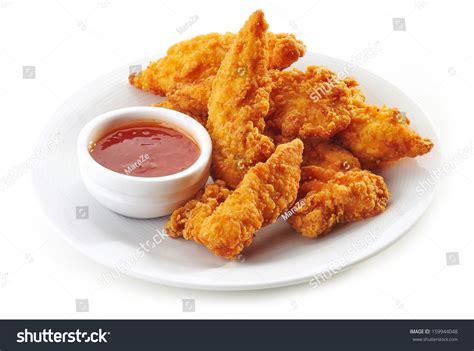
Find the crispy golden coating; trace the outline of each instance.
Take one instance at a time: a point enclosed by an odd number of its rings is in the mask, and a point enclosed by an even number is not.
[[[187,237],[192,238],[205,246],[216,255],[229,259],[238,255],[243,249],[251,244],[256,231],[265,225],[275,222],[279,215],[290,207],[296,199],[300,177],[300,165],[302,161],[303,144],[298,138],[290,143],[280,145],[266,163],[260,163],[249,170],[235,191],[227,197],[225,201],[215,209],[213,213],[202,221],[187,233]]]
[[[282,135],[281,135],[279,131],[267,125],[266,125],[263,133],[269,137],[273,142],[275,146],[286,143],[291,141],[296,138],[290,137],[286,137]]]
[[[132,74],[129,78],[131,84],[140,89],[164,96],[176,83],[191,83],[208,77],[216,74],[222,60],[233,41],[233,34],[227,33],[223,35],[218,33],[211,33],[204,35],[200,35],[188,40],[177,43],[169,48],[166,56],[156,61],[150,63],[146,69],[136,74]]]
[[[194,199],[189,201],[182,207],[174,211],[163,229],[172,237],[179,237],[183,236],[187,239],[192,239],[191,233],[194,231],[198,232],[200,229],[199,227],[203,220],[212,214],[217,207],[229,196],[232,191],[228,189],[223,181],[217,180],[215,183],[207,185],[204,189],[196,195]]]
[[[179,88],[178,84],[194,84],[212,76],[215,76],[223,59],[235,40],[237,34],[231,33],[222,34],[216,33],[205,34],[177,43],[169,48],[166,56],[152,63],[144,70],[129,77],[130,84],[140,89],[164,96]],[[289,66],[305,53],[305,45],[291,34],[279,34],[267,33],[269,52],[269,67],[276,69],[283,69]]]
[[[300,177],[300,166],[302,159],[303,144],[298,138],[290,143],[278,146],[274,154],[264,163],[260,163],[249,170],[237,189],[233,192],[225,187],[225,183],[219,180],[205,188],[203,192],[198,195],[182,207],[174,211],[165,227],[166,232],[173,237],[183,236],[186,240],[194,240],[206,246],[210,251],[219,256],[230,259],[238,255],[243,249],[251,244],[255,232],[263,226],[275,222],[279,215],[291,206],[296,199]]]
[[[324,168],[316,166],[301,166],[301,179],[300,186],[298,194],[298,199],[302,199],[310,192],[315,191],[319,191],[325,183],[332,179],[336,175],[337,171],[328,168]]]
[[[211,92],[213,83],[215,76],[213,76],[198,81],[194,83],[178,83],[162,102],[161,102],[152,106],[164,107],[187,114],[195,119],[204,126],[206,126],[208,113],[208,102]]]
[[[314,166],[309,166],[302,172],[304,176],[302,188],[305,195],[296,213],[287,220],[294,228],[304,236],[314,238],[332,230],[335,224],[362,220],[383,212],[387,206],[390,194],[383,178],[365,170],[353,170],[346,172],[336,172]],[[310,186],[304,186],[307,181]]]
[[[213,84],[212,92],[209,101],[209,114],[206,126],[213,143],[213,148],[211,172],[214,179],[223,179],[231,189],[235,189],[249,168],[258,163],[266,160],[274,151],[274,144],[268,137],[262,134],[265,125],[264,118],[269,108],[269,101],[270,81],[268,75],[268,49],[266,41],[266,31],[268,26],[260,10],[252,14],[238,34],[232,46],[223,60]]]
[[[306,47],[302,42],[296,39],[295,35],[292,34],[282,33],[275,34],[271,32],[267,32],[267,38],[269,54],[269,69],[282,70],[288,67],[295,62],[306,53]]]
[[[337,79],[337,75],[327,68],[316,66],[309,66],[305,72],[295,69],[287,71],[272,71],[271,109],[267,119],[268,127],[278,130],[280,134],[286,137],[317,138],[321,140],[327,140],[347,127],[350,122],[351,91],[343,81]]]
[[[362,163],[368,167],[372,167],[387,162],[396,161],[404,157],[416,157],[427,153],[433,148],[433,143],[428,139],[422,137],[409,128],[410,121],[404,116],[400,112],[397,108],[391,108],[384,106],[380,107],[366,104],[361,100],[355,100],[353,109],[351,113],[352,119],[349,127],[340,133],[337,138],[341,145],[350,150]]]
[[[358,169],[361,167],[358,159],[352,155],[352,153],[339,145],[329,142],[318,142],[314,140],[305,140],[304,143],[303,166],[317,166],[343,172],[353,169]]]
[[[309,66],[306,74],[298,70],[281,72],[282,71],[272,71],[270,76],[273,88],[270,98],[271,110],[266,119],[266,128],[276,135],[281,135],[280,139],[288,141],[293,139],[297,136],[303,137],[314,136],[321,139],[327,139],[347,126],[350,120],[350,105],[352,95],[358,98],[364,98],[356,88],[357,82],[349,78],[342,81],[336,81],[334,73],[321,67]],[[164,101],[154,105],[172,109],[187,114],[204,124],[207,119],[208,111],[208,103],[212,88],[212,85],[215,75],[192,82],[175,84],[169,91]],[[337,94],[342,91],[340,102]]]
[[[322,142],[316,139],[311,138],[309,139],[304,139],[303,166],[316,166],[327,169],[344,172],[353,169],[360,169],[361,167],[359,160],[348,150],[337,144],[330,141],[326,141]],[[267,129],[263,132],[271,138],[275,145],[286,143],[294,139],[291,137],[285,137],[280,134],[274,129]]]

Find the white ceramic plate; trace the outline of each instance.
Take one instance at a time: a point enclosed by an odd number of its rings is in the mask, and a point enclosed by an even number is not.
[[[392,193],[391,203],[384,213],[368,220],[339,227],[329,235],[313,240],[307,239],[294,232],[288,224],[282,220],[259,231],[252,246],[245,250],[239,260],[229,262],[214,256],[197,243],[155,236],[162,228],[168,217],[150,220],[129,219],[109,211],[92,198],[87,192],[80,178],[76,155],[76,139],[81,128],[89,120],[106,111],[123,107],[150,104],[161,99],[130,87],[127,80],[129,67],[125,66],[103,76],[74,94],[57,112],[46,127],[38,146],[43,150],[51,150],[33,171],[33,181],[46,215],[61,234],[70,244],[94,260],[111,269],[103,276],[106,281],[124,274],[155,282],[174,286],[218,290],[239,290],[269,288],[294,284],[308,281],[312,286],[327,277],[379,252],[400,238],[422,214],[431,201],[434,189],[420,186],[440,160],[439,148],[435,147],[431,153],[415,160],[407,159],[384,171],[383,175]],[[412,118],[412,128],[439,145],[433,128],[429,120],[413,101],[394,86],[368,71],[357,69],[351,73],[359,82],[369,102],[398,107]],[[303,70],[309,64],[323,65],[341,73],[348,64],[343,61],[319,54],[308,53],[294,66]],[[88,206],[88,219],[76,219],[76,206]],[[63,141],[56,147],[48,147],[58,134]],[[151,241],[154,235],[159,244],[152,249]],[[150,58],[139,62],[145,66]],[[79,209],[80,218],[84,210]]]

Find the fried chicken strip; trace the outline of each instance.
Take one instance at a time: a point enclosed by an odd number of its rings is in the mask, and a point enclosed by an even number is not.
[[[327,68],[316,66],[308,66],[305,72],[295,69],[287,71],[272,71],[273,86],[270,98],[271,104],[271,109],[267,119],[267,128],[277,129],[280,134],[286,137],[317,138],[321,140],[327,140],[347,127],[351,121],[350,108],[352,102],[351,91],[343,81],[338,79],[336,74]]]
[[[320,191],[323,185],[333,178],[336,175],[337,171],[330,169],[317,166],[301,166],[301,176],[300,187],[298,193],[298,200],[300,200],[306,196],[310,192]]]
[[[337,144],[331,141],[323,142],[311,138],[303,140],[304,145],[303,162],[302,166],[315,166],[343,172],[353,169],[360,169],[361,167],[359,160],[348,150]],[[271,138],[275,145],[290,142],[293,138],[283,136],[273,129],[266,129],[264,134]]]
[[[177,83],[174,88],[169,91],[166,97],[162,102],[151,105],[154,106],[168,108],[183,113],[192,117],[204,126],[206,126],[208,114],[208,103],[212,89],[212,86],[215,76],[210,77],[191,83]]]
[[[179,84],[194,84],[207,78],[216,75],[221,63],[237,36],[233,33],[220,34],[216,33],[205,34],[177,43],[169,48],[166,56],[152,63],[144,70],[136,74],[132,74],[129,78],[130,83],[137,88],[160,95],[167,95],[173,91],[179,89]],[[267,37],[269,52],[269,67],[273,69],[283,69],[289,66],[299,58],[304,55],[306,50],[304,44],[292,34],[280,33],[282,34],[267,33]]]
[[[336,144],[329,142],[318,142],[314,140],[305,140],[304,143],[303,166],[318,166],[336,171],[345,172],[352,169],[360,169],[361,166],[359,161],[351,152]]]
[[[182,232],[185,239],[192,239],[202,244],[216,255],[230,260],[241,253],[243,249],[251,244],[256,231],[263,226],[275,222],[280,214],[289,208],[294,202],[297,195],[300,178],[300,166],[302,159],[303,143],[298,138],[289,143],[280,145],[269,159],[264,163],[259,163],[249,170],[235,191],[229,194],[221,188],[209,191],[206,199],[193,200],[173,213],[165,228],[173,237],[175,233]],[[225,196],[225,200],[217,205]]]
[[[213,84],[212,92],[209,101],[209,116],[207,122],[207,128],[213,143],[213,148],[211,172],[214,179],[222,179],[231,189],[235,189],[249,168],[258,163],[266,160],[274,151],[274,145],[270,138],[262,134],[265,125],[264,118],[268,111],[269,105],[270,82],[268,74],[268,50],[266,39],[267,24],[262,11],[257,11],[252,14],[238,34],[230,49],[223,60]]]
[[[295,214],[288,219],[289,224],[304,236],[313,238],[331,231],[336,224],[340,223],[358,221],[374,216],[384,211],[389,201],[390,193],[382,177],[365,170],[351,170],[347,172],[337,172],[315,166],[302,167],[302,183],[299,196],[304,196],[300,202]]]
[[[387,162],[396,161],[405,157],[415,157],[423,155],[429,152],[432,148],[433,144],[430,140],[419,135],[409,127],[410,121],[396,108],[390,108],[386,106],[379,107],[374,105],[368,105],[361,99],[356,99],[351,113],[351,122],[347,129],[338,134],[337,139],[341,145],[350,150],[366,167],[371,168]]]
[[[275,134],[279,134],[290,140],[296,137],[306,138],[313,137],[326,140],[349,125],[350,117],[351,91],[344,81],[338,81],[334,72],[322,67],[310,66],[305,73],[299,70],[283,71],[271,71],[272,91],[270,98],[270,111],[266,119],[266,128],[273,130]],[[212,88],[213,76],[190,83],[180,83],[175,85],[168,94],[163,103],[156,105],[173,109],[191,116],[201,122],[207,118],[208,110],[208,102]]]
[[[217,180],[216,182],[208,185],[191,200],[186,203],[183,207],[179,208],[173,212],[169,220],[164,227],[165,231],[172,237],[183,237],[188,240],[192,238],[191,232],[200,232],[200,226],[205,218],[209,217],[220,204],[225,201],[232,191],[228,189],[223,181]]]

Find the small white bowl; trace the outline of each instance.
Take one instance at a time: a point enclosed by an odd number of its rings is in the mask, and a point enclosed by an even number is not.
[[[87,189],[97,200],[110,210],[129,217],[140,218],[153,218],[167,215],[193,197],[205,184],[209,176],[212,148],[212,143],[208,133],[202,125],[187,115],[171,110],[163,108],[144,106],[137,106],[110,111],[95,118],[86,124],[79,134],[77,143],[80,172]],[[115,172],[97,163],[89,153],[89,143],[97,140],[103,133],[134,121],[144,119],[151,119],[157,122],[182,132],[192,138],[198,145],[200,149],[200,155],[196,162],[186,169],[178,173],[160,177],[137,177]]]

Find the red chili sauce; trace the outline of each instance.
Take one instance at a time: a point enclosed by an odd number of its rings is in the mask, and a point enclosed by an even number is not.
[[[190,167],[199,158],[200,150],[196,143],[189,137],[176,130],[151,121],[139,121],[109,131],[96,141],[90,144],[89,149],[92,158],[101,165],[113,171],[131,176],[144,177],[159,177],[178,173]]]

